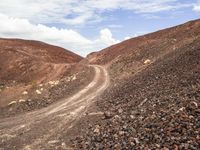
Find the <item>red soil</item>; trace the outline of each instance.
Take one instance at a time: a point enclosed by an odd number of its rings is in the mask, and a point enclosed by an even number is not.
[[[70,64],[79,62],[83,58],[69,51],[62,48],[37,41],[33,41],[16,39],[0,39],[0,91],[0,106],[4,105],[13,100],[20,95],[24,91],[28,89],[32,86],[38,84],[47,82],[52,80],[56,80],[62,77],[65,72],[70,68]]]

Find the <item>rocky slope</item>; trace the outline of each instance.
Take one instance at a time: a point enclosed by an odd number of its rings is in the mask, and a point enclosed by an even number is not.
[[[89,54],[87,58],[90,63],[98,64],[107,65],[110,70],[111,68],[111,74],[113,78],[117,77],[118,78],[123,77],[131,73],[133,74],[144,68],[164,55],[182,47],[187,44],[191,43],[200,36],[200,20],[194,20],[196,21],[191,21],[182,25],[159,31],[153,33],[138,37],[130,39],[102,50],[102,51]]]
[[[109,72],[111,81],[109,88],[101,95],[94,97],[90,106],[75,120],[74,125],[69,127],[64,122],[68,120],[61,118],[62,127],[55,128],[57,132],[53,132],[52,141],[46,142],[45,148],[50,144],[52,149],[129,149],[160,149],[164,150],[175,149],[191,149],[195,150],[200,148],[200,60],[200,20],[195,20],[182,25],[128,40],[98,52],[88,55],[87,59],[81,61],[81,63],[89,62],[93,64],[97,64],[104,65]],[[12,75],[18,75],[9,78],[9,71],[6,76],[1,75],[1,81],[5,81],[0,86],[0,98],[12,100],[8,105],[8,101],[2,103],[0,111],[0,117],[6,117],[46,106],[62,98],[72,95],[88,84],[92,80],[94,72],[90,67],[78,64],[71,64],[63,62],[63,58],[57,61],[53,58],[28,52],[20,52],[20,56],[29,60],[31,57],[30,66],[24,69],[19,69],[28,65],[26,61],[21,64],[14,61],[9,67],[12,73],[13,68],[17,68]],[[24,139],[33,138],[36,143],[45,137],[43,135],[35,140],[38,135],[41,131],[36,127],[31,130],[23,130],[23,126],[18,135],[24,135],[13,137],[11,135],[5,134],[1,141],[5,146],[6,140],[14,141],[19,145],[24,147],[27,144]],[[51,123],[56,121],[49,116],[50,122],[46,120],[41,120],[42,125],[50,127],[54,128]],[[12,60],[22,58],[12,55]],[[42,75],[34,75],[34,70]],[[32,66],[36,66],[33,71],[29,70]],[[37,55],[38,59],[36,61],[33,55]],[[42,132],[48,133],[45,127]],[[9,146],[15,147],[12,141]],[[26,73],[30,74],[31,71],[31,76],[26,76]],[[3,56],[1,60],[7,61]],[[38,130],[38,133],[33,131]],[[15,91],[17,86],[17,93]]]
[[[79,127],[82,126],[82,128],[74,128],[82,135],[72,138],[73,147],[76,149],[161,149],[165,150],[172,149],[199,149],[200,145],[200,71],[200,20],[196,20],[179,26],[129,40],[113,46],[97,53],[94,53],[88,56],[88,59],[91,63],[104,64],[108,67],[112,82],[110,87],[102,96],[98,98],[95,104],[88,114],[95,110],[100,112],[95,117],[87,116],[79,121]]]

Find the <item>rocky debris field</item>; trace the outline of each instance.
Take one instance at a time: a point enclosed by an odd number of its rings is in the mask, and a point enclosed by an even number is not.
[[[96,105],[104,114],[103,116],[91,118],[87,116],[78,122],[82,125],[81,135],[72,139],[74,149],[147,149],[155,149],[169,150],[173,149],[177,150],[182,149],[188,150],[189,149],[196,150],[200,149],[200,38],[192,43],[176,50],[158,59],[139,73],[131,75],[123,80],[113,81],[109,89],[97,100]]]
[[[21,94],[20,98],[16,100],[9,103],[6,107],[2,107],[0,110],[0,117],[7,117],[18,114],[19,113],[30,111],[44,107],[45,107],[61,99],[66,98],[74,94],[85,86],[90,83],[90,82],[93,78],[94,74],[94,70],[92,68],[85,66],[77,65],[73,65],[70,67],[72,68],[67,70],[61,79],[54,81],[50,81],[46,83],[42,84],[40,84],[32,83],[32,88],[28,91],[23,91]]]

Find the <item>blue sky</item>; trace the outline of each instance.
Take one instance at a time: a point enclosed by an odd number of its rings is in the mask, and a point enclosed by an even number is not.
[[[200,0],[153,0],[48,0],[50,1],[42,0],[0,0],[0,37],[13,38],[18,38],[40,40],[52,44],[58,45],[84,56],[93,51],[97,51],[109,46],[117,43],[129,38],[134,37],[159,30],[186,22],[192,20],[200,18]]]

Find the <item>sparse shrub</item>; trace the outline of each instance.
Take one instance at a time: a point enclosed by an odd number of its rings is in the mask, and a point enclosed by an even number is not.
[[[32,81],[31,81],[30,85],[31,83],[31,88],[34,89],[36,89],[37,85],[37,82],[34,80]]]

